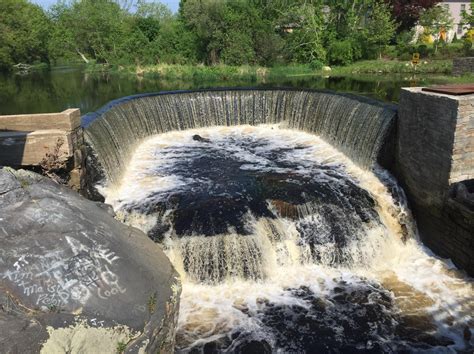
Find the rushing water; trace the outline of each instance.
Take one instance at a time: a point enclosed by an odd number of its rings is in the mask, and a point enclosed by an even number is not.
[[[152,239],[162,244],[167,254],[182,276],[183,283],[176,349],[180,352],[312,352],[451,351],[472,349],[473,282],[461,275],[448,263],[436,258],[417,241],[415,226],[402,191],[388,173],[377,167],[371,172],[362,169],[318,136],[275,125],[216,127],[170,132],[150,137],[138,146],[120,182],[107,186],[104,193],[120,219],[145,231]]]
[[[103,112],[89,114],[82,119],[86,140],[93,150],[108,181],[114,184],[119,180],[126,168],[136,146],[146,137],[171,131],[213,126],[233,126],[241,124],[257,125],[286,122],[289,127],[318,134],[343,151],[359,164],[367,167],[371,166],[381,155],[385,156],[390,143],[385,144],[397,113],[393,106],[354,95],[346,95],[323,91],[279,89],[216,89],[201,91],[146,95],[116,102]]]
[[[338,77],[300,76],[268,79],[254,82],[233,80],[217,81],[189,80],[185,81],[154,78],[145,78],[128,75],[110,74],[92,74],[84,73],[80,67],[57,67],[50,71],[36,72],[24,76],[0,74],[0,114],[40,113],[61,111],[67,108],[80,108],[83,113],[94,111],[111,100],[133,94],[166,90],[192,89],[218,87],[254,86],[265,87],[292,87],[318,89],[328,89],[343,92],[351,92],[391,102],[397,101],[401,87],[426,85],[433,83],[444,83],[443,79],[434,77],[405,75],[399,76],[394,75],[386,76],[377,75],[353,77]]]

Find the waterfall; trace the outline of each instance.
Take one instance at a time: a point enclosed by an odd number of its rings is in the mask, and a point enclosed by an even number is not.
[[[270,124],[285,122],[288,127],[319,135],[363,167],[370,168],[376,161],[395,117],[396,113],[395,107],[365,98],[323,91],[280,89],[226,89],[189,92],[183,91],[132,96],[112,102],[100,110],[84,117],[83,122],[86,140],[95,153],[108,181],[113,183],[119,181],[137,145],[146,137],[175,130],[183,130],[201,127]]]
[[[387,139],[396,112],[392,108],[368,100],[326,92],[290,90],[237,90],[233,89],[144,95],[112,103],[99,112],[84,118],[87,140],[103,170],[108,183],[101,190],[121,221],[141,229],[162,246],[181,276],[183,283],[177,341],[177,352],[360,352],[472,351],[473,281],[451,267],[449,263],[435,257],[418,242],[416,228],[403,191],[392,176],[377,163],[389,146]]]
[[[415,351],[421,349],[436,351],[466,349],[471,345],[462,339],[472,320],[472,282],[455,273],[443,262],[433,257],[418,244],[415,225],[402,190],[388,172],[376,166],[373,172],[361,168],[342,152],[315,135],[288,128],[289,121],[273,124],[223,126],[172,131],[148,137],[139,144],[120,181],[105,188],[104,193],[121,221],[141,229],[162,246],[181,276],[183,285],[177,343],[179,352],[324,352],[329,349],[343,351]]]

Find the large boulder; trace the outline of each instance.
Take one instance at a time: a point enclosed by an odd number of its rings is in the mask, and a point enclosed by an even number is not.
[[[169,352],[173,349],[180,291],[180,282],[176,272],[160,247],[139,230],[124,225],[114,219],[106,209],[80,196],[74,192],[34,173],[3,168],[0,174],[0,352],[15,353],[44,352],[49,353],[65,353]]]

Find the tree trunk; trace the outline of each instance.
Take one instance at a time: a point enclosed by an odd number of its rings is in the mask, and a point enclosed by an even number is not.
[[[89,62],[89,60],[87,59],[83,53],[81,53],[76,47],[76,51],[81,57],[85,62],[87,65]]]

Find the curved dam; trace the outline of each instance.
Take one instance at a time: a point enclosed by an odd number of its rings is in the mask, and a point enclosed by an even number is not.
[[[114,101],[99,111],[83,117],[86,139],[93,148],[108,180],[112,182],[118,180],[135,147],[146,137],[171,131],[214,126],[233,126],[245,124],[253,125],[285,123],[287,127],[320,135],[359,164],[367,167],[374,163],[387,134],[394,121],[396,111],[394,107],[380,102],[357,96],[336,94],[331,92],[283,89],[276,90],[240,89],[222,90],[185,91],[132,96]]]
[[[397,116],[396,107],[360,97],[321,91],[295,90],[224,89],[189,92],[174,92],[133,96],[112,102],[99,111],[83,117],[86,141],[93,154],[88,156],[92,179],[98,182],[97,188],[122,222],[140,229],[161,246],[179,273],[183,284],[175,350],[184,353],[245,352],[307,352],[468,351],[473,348],[473,281],[449,263],[437,257],[421,243],[416,223],[403,188],[385,167],[395,158],[394,133]]]

